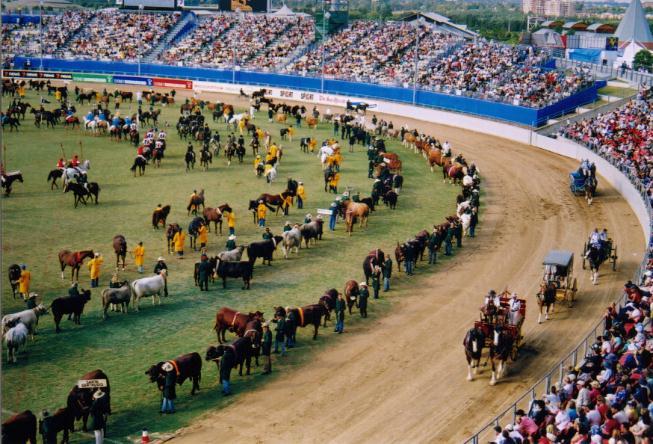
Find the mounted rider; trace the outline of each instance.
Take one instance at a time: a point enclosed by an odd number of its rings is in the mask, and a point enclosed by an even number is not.
[[[58,161],[56,165],[56,167],[57,169],[62,171],[65,170],[66,166],[66,163],[64,158],[62,156]]]
[[[70,161],[70,165],[72,168],[76,168],[79,167],[80,163],[79,159],[77,154],[76,153]]]
[[[445,142],[442,146],[442,156],[446,158],[452,156],[451,144],[447,141],[445,141]]]

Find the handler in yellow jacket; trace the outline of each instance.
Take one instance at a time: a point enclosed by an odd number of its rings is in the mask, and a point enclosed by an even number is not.
[[[337,194],[337,190],[340,177],[340,174],[338,173],[335,174],[334,173],[329,183],[330,190],[334,193]]]
[[[18,280],[19,286],[19,292],[24,299],[27,300],[29,294],[29,290],[31,282],[31,272],[27,270],[26,264],[21,264],[21,272],[20,276]]]
[[[176,251],[179,258],[183,258],[186,235],[183,233],[183,229],[179,229],[181,230],[175,234],[173,238],[173,242],[175,250]]]
[[[228,212],[227,212],[226,216],[227,220],[227,224],[229,229],[229,235],[235,235],[235,230],[236,218],[233,210]]]
[[[206,247],[208,243],[208,231],[206,225],[202,224],[198,230],[198,238],[200,245],[200,252],[204,253],[206,251]]]
[[[284,210],[284,215],[288,215],[289,208],[293,205],[292,204],[293,199],[292,195],[287,195],[284,199],[282,204],[283,212]]]
[[[304,185],[302,181],[299,181],[296,193],[297,195],[297,206],[298,210],[303,208],[303,204],[306,197],[306,195]]]
[[[135,264],[137,267],[139,273],[143,273],[144,271],[144,255],[145,251],[144,250],[143,243],[141,240],[135,248],[134,247],[133,253]]]
[[[89,261],[87,265],[90,271],[91,285],[92,288],[97,288],[99,284],[99,278],[101,265],[102,265],[104,261],[100,253],[95,253],[95,257]]]
[[[259,203],[257,209],[257,214],[259,227],[265,227],[267,208],[263,201],[259,199]]]

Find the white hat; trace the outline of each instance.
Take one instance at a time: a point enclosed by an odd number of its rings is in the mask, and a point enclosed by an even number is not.
[[[229,234],[228,240],[235,240],[236,238],[236,236],[232,234],[230,236]]]
[[[173,370],[174,369],[173,365],[169,362],[165,362],[162,366],[161,369],[164,371],[169,372]]]
[[[365,287],[369,286],[364,282],[362,282],[358,285],[360,286],[364,286]]]
[[[102,398],[105,394],[102,390],[98,389],[98,390],[94,392],[93,397],[93,399],[97,399]]]
[[[553,442],[555,442],[557,438],[555,434],[551,433],[547,433],[546,436],[547,439]]]
[[[157,260],[158,261],[165,261],[165,259],[161,256],[159,256]]]
[[[95,257],[99,257],[100,255],[99,251],[98,253],[97,251],[95,254]]]

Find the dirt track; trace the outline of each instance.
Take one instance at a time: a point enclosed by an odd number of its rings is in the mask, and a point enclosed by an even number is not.
[[[523,391],[578,342],[599,317],[607,303],[616,298],[624,281],[632,276],[640,260],[644,244],[642,232],[630,208],[606,182],[600,180],[599,195],[590,209],[582,199],[573,197],[568,190],[568,172],[577,166],[577,162],[504,140],[441,126],[407,121],[430,133],[452,142],[455,154],[462,151],[467,159],[475,161],[484,176],[484,208],[477,240],[469,243],[446,266],[414,279],[418,288],[396,300],[391,315],[367,323],[328,343],[312,362],[280,375],[254,392],[239,394],[231,406],[209,413],[179,434],[174,443],[251,442],[460,442]],[[491,388],[487,369],[472,383],[465,381],[466,367],[461,344],[465,332],[477,317],[482,296],[490,288],[501,290],[506,286],[528,299],[528,312],[523,331],[528,351],[508,367],[507,377]],[[587,235],[595,227],[608,227],[619,249],[618,272],[603,268],[599,285],[594,287],[576,259],[575,273],[579,280],[578,302],[573,309],[558,308],[554,320],[538,326],[535,294],[542,270],[541,260],[549,249],[568,249],[578,253]],[[389,117],[399,126],[407,120]],[[233,95],[223,98],[233,104]]]

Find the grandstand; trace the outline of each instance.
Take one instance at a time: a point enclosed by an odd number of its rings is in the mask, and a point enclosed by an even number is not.
[[[304,14],[251,14],[147,11],[143,13],[106,9],[96,12],[70,12],[45,18],[41,48],[37,27],[32,23],[3,25],[3,45],[11,56],[51,56],[64,59],[139,62],[148,62],[179,66],[275,72],[403,87],[411,87],[416,77],[418,88],[447,94],[470,97],[539,109],[571,96],[591,85],[593,77],[581,68],[573,72],[555,71],[548,67],[549,53],[530,48],[509,46],[476,38],[471,41],[472,33],[436,17],[413,17],[413,21],[392,21],[388,22],[356,21],[317,45],[314,19]]]

